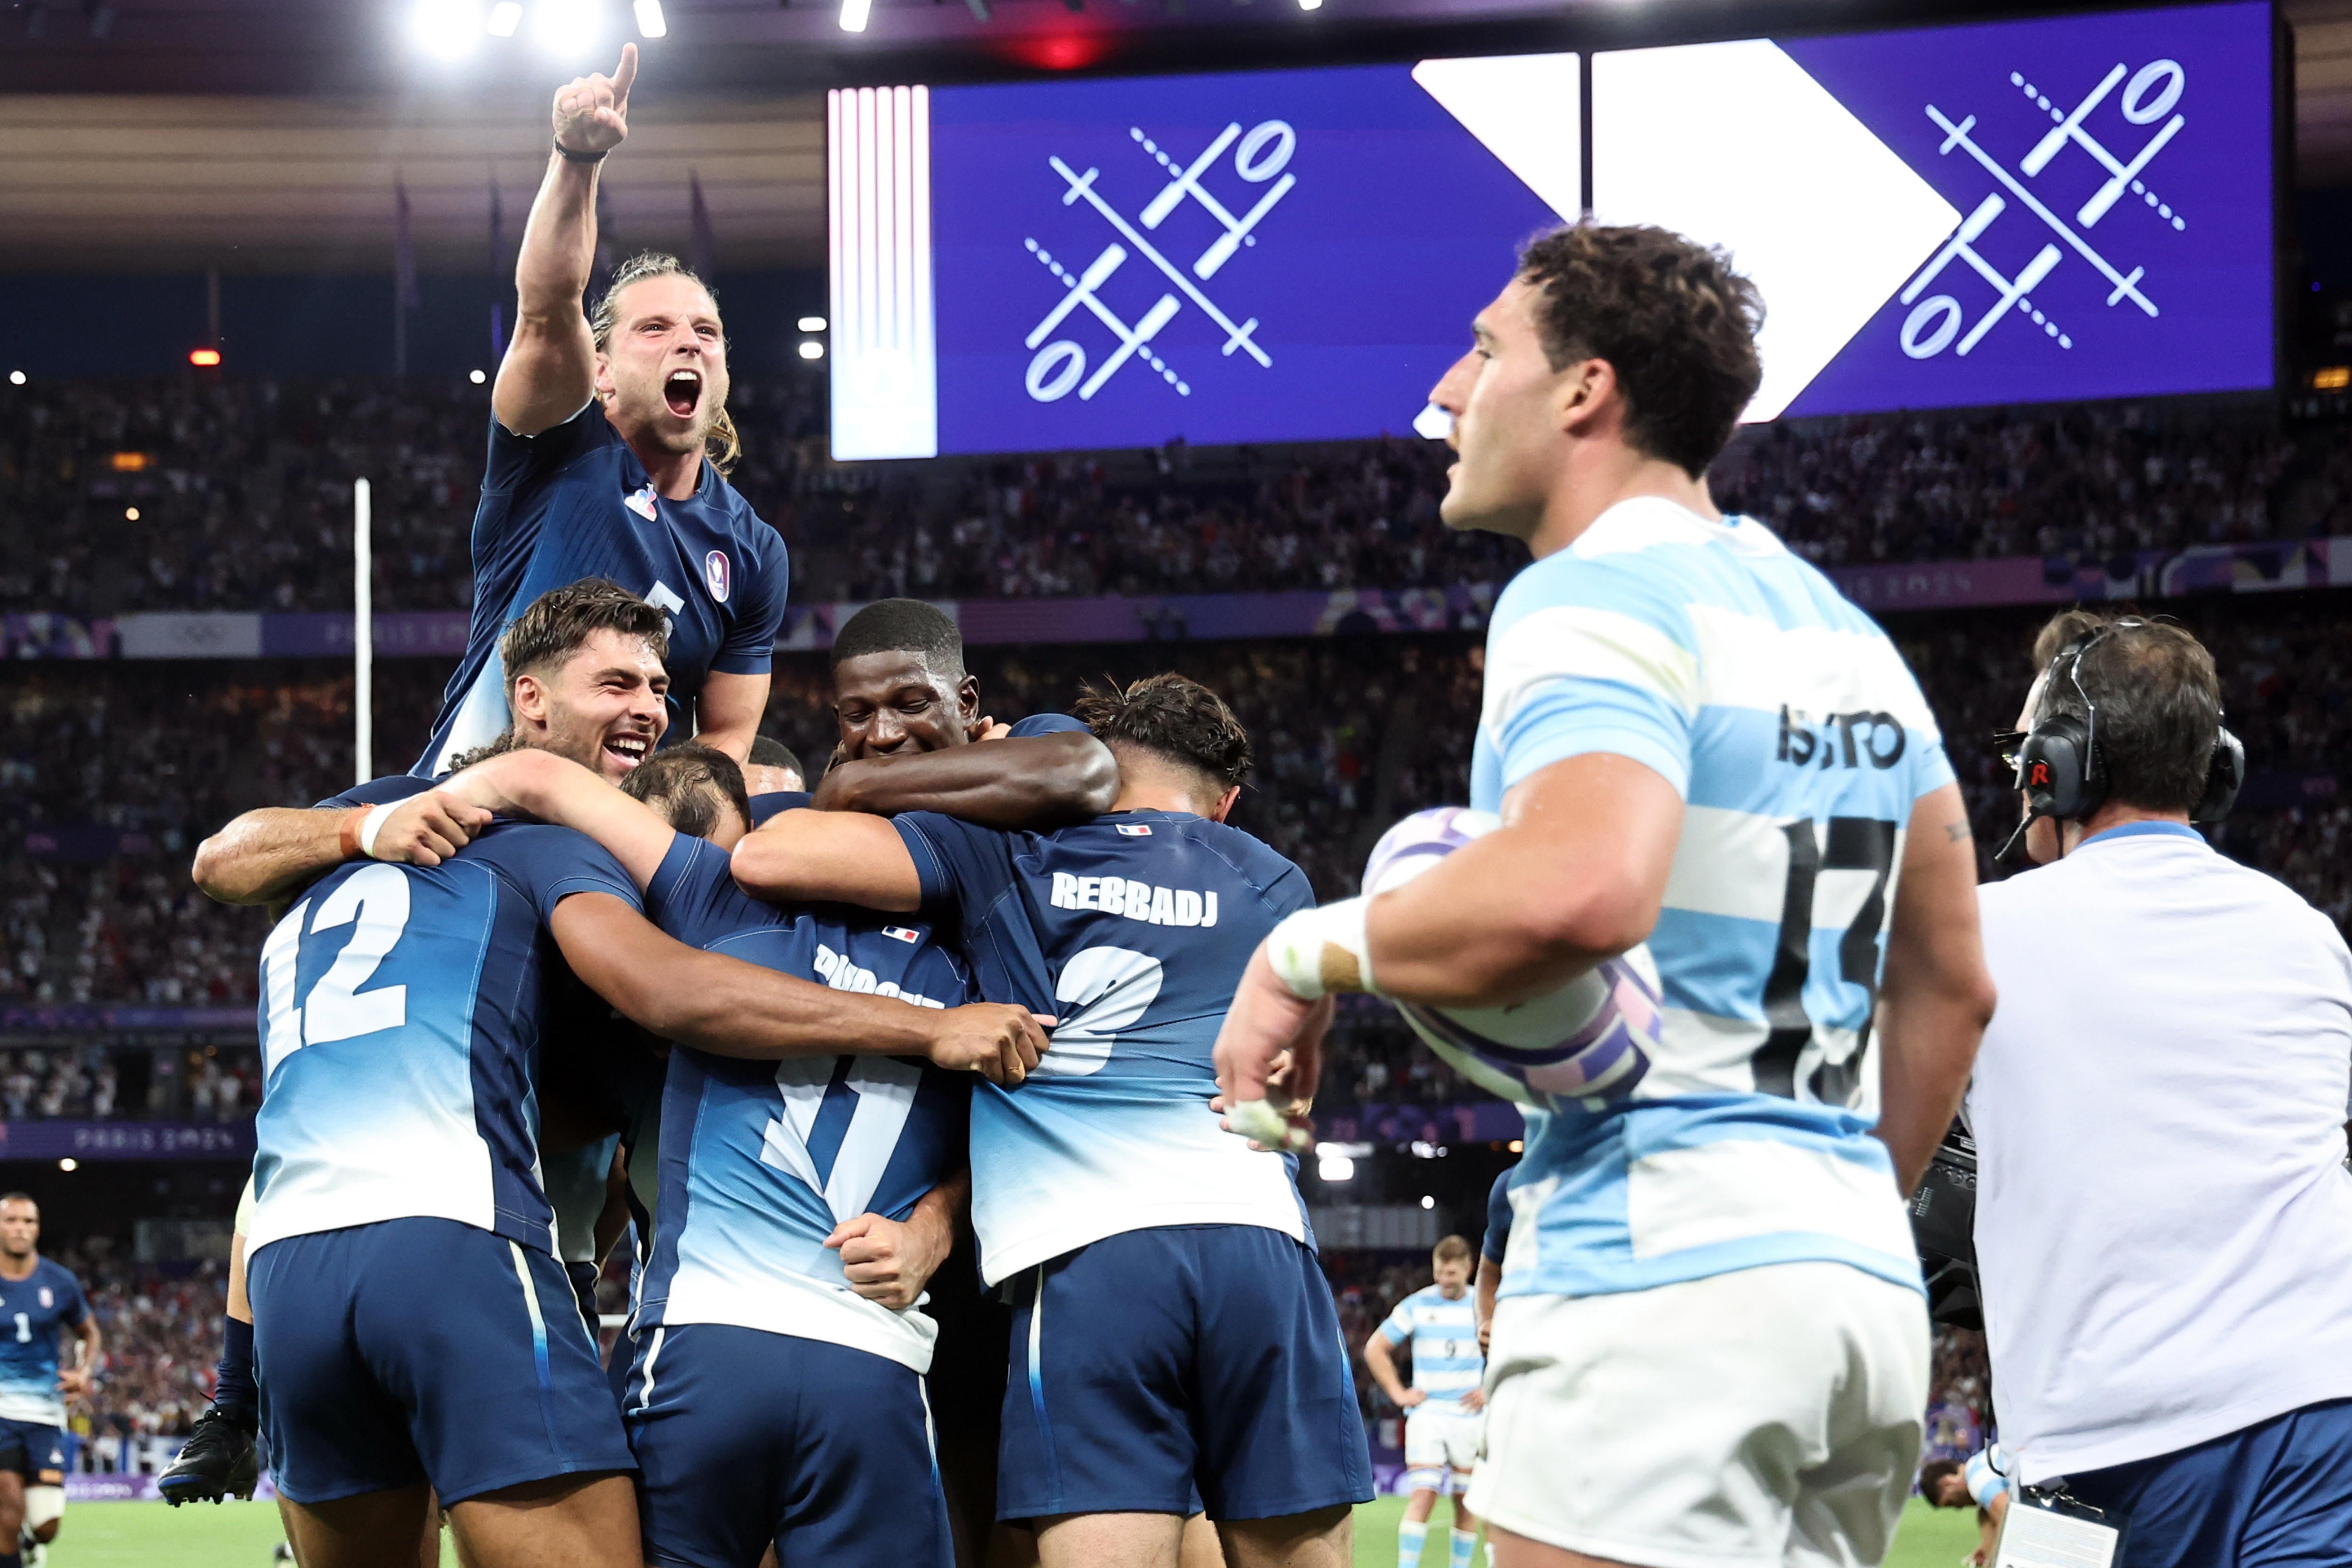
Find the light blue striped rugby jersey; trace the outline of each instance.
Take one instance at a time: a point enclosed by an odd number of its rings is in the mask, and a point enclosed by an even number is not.
[[[1979,1508],[1989,1510],[1996,1498],[2013,1489],[2012,1475],[2014,1468],[2006,1453],[1997,1442],[1968,1458],[1963,1469],[1963,1479],[1968,1490]]]
[[[1664,1036],[1646,1074],[1624,1100],[1558,1100],[1530,1114],[1525,1159],[1510,1191],[1516,1222],[1500,1294],[1594,1294],[1637,1289],[1785,1261],[1836,1261],[1919,1289],[1906,1215],[1884,1146],[1868,1134],[1876,1116],[1877,1063],[1867,1039],[1906,828],[1916,800],[1954,779],[1928,706],[1888,637],[1822,574],[1751,519],[1709,521],[1659,498],[1612,506],[1569,548],[1528,566],[1499,596],[1488,632],[1484,706],[1472,763],[1472,805],[1497,811],[1507,791],[1552,763],[1602,752],[1640,761],[1673,784],[1686,806],[1660,920],[1648,943],[1663,982]]]
[[[1467,1289],[1459,1298],[1448,1300],[1435,1284],[1403,1298],[1377,1331],[1393,1346],[1411,1342],[1412,1387],[1430,1395],[1423,1409],[1460,1411],[1462,1395],[1482,1384],[1485,1363],[1477,1340],[1475,1299]]]

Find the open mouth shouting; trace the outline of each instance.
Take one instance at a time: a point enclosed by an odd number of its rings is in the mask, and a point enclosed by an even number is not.
[[[603,750],[608,761],[607,771],[612,771],[615,761],[622,774],[632,772],[650,755],[655,742],[651,736],[635,732],[609,734],[603,742]]]
[[[690,419],[697,410],[703,390],[703,377],[698,370],[680,368],[670,372],[665,378],[662,388],[663,400],[669,412],[682,419]]]

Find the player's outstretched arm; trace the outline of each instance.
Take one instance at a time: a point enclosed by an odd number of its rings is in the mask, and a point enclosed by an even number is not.
[[[1915,1192],[1965,1092],[1984,1028],[1993,1013],[1996,994],[1980,942],[1975,847],[1958,786],[1948,784],[1916,802],[1906,837],[1875,1018],[1881,1062],[1881,1111],[1874,1132],[1888,1145],[1902,1193]]]
[[[929,1279],[950,1253],[958,1224],[970,1197],[971,1179],[968,1168],[933,1187],[919,1199],[903,1223],[870,1212],[841,1222],[824,1244],[839,1251],[845,1280],[856,1294],[898,1311],[916,1305]]]
[[[447,796],[436,788],[388,806],[318,809],[260,808],[244,813],[198,846],[191,874],[199,889],[219,902],[239,905],[269,904],[289,897],[333,867],[363,855],[382,860],[434,868],[463,847],[488,822],[490,813]]]
[[[593,74],[575,79],[555,93],[552,132],[559,151],[551,151],[545,175],[533,203],[517,258],[517,323],[493,389],[493,409],[501,425],[517,435],[534,436],[578,414],[594,392],[594,344],[581,301],[593,270],[596,237],[595,194],[601,157],[625,140],[629,93],[638,68],[635,44],[628,43],[613,75]]]
[[[888,912],[912,912],[921,908],[921,876],[898,829],[883,818],[854,813],[800,809],[782,813],[737,843],[731,869],[739,884],[756,897],[775,900],[839,901]]]
[[[642,892],[650,883],[676,839],[676,830],[643,803],[623,793],[584,766],[546,752],[526,747],[490,758],[452,776],[437,788],[457,799],[488,811],[518,814],[581,832],[612,853]]]
[[[811,801],[819,809],[888,816],[917,810],[934,811],[992,828],[1042,830],[1089,819],[1110,809],[1119,787],[1117,763],[1108,747],[1090,734],[1074,731],[999,740],[936,751],[845,762],[827,771]]]
[[[994,1082],[1017,1085],[1034,1066],[1046,1045],[1042,1020],[1019,1007],[983,1003],[950,1009],[923,1008],[895,998],[841,991],[679,943],[614,894],[583,891],[562,899],[549,926],[567,963],[583,983],[634,1022],[665,1038],[717,1054],[766,1059],[817,1055],[878,1054],[920,1057],[947,1070],[979,1071]]]

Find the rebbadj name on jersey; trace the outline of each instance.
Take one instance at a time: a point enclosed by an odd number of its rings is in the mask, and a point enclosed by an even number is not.
[[[1218,919],[1218,893],[1161,887],[1118,877],[1092,878],[1055,871],[1052,875],[1050,902],[1055,908],[1095,910],[1155,925],[1190,927],[1214,927]]]

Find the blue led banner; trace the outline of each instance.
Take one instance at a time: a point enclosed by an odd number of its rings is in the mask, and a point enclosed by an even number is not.
[[[1765,384],[1748,417],[2242,389],[2270,384],[2273,353],[2273,20],[2267,5],[2234,4],[1830,37],[1301,70],[835,92],[829,110],[836,458],[1364,437],[1409,427],[1524,238],[1590,206],[1605,222],[1657,222],[1729,248],[1766,295]],[[1589,189],[1579,134],[1585,92],[1592,98]]]

